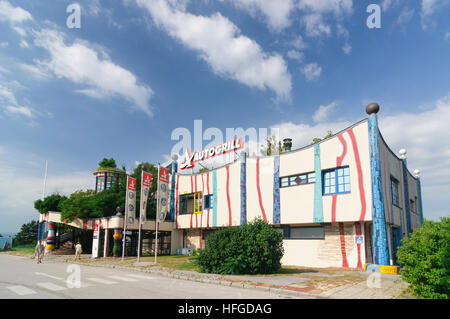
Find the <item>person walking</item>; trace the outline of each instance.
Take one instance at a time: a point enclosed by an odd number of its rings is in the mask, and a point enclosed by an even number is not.
[[[82,251],[82,246],[79,241],[78,241],[75,247],[75,259],[80,259]]]
[[[35,257],[37,257],[37,264],[42,263],[42,259],[44,254],[44,246],[41,242],[41,240],[39,240],[35,248]]]

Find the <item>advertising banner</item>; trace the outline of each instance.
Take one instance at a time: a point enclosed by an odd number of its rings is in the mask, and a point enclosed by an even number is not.
[[[146,212],[148,197],[151,185],[152,175],[149,173],[142,171],[141,188],[141,195],[140,200],[141,204],[140,213],[140,217],[141,223],[145,221],[146,216]]]
[[[159,169],[159,180],[158,201],[158,205],[157,218],[158,222],[162,222],[165,218],[169,208],[169,194],[168,190],[169,180],[169,171],[167,168],[161,167]]]
[[[129,176],[128,177],[127,185],[126,202],[126,208],[125,213],[126,223],[129,224],[133,224],[136,216],[136,179]]]

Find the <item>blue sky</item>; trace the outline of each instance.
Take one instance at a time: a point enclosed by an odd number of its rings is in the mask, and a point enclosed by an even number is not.
[[[68,194],[77,189],[94,187],[92,172],[103,157],[114,157],[119,165],[132,169],[137,161],[166,162],[174,144],[170,133],[180,126],[192,130],[196,119],[203,120],[203,128],[216,127],[225,132],[225,128],[280,128],[280,136],[292,136],[295,148],[308,144],[312,137],[325,135],[328,129],[335,131],[365,117],[364,106],[373,101],[381,104],[380,125],[383,134],[394,151],[407,148],[409,169],[421,169],[425,217],[432,219],[448,215],[450,183],[450,78],[450,0],[369,0],[289,0],[281,1],[257,0],[221,0],[183,1],[167,0],[77,1],[81,8],[81,28],[67,28],[67,8],[73,1],[0,0],[0,202],[1,232],[18,230],[21,224],[37,217],[32,202],[41,196],[45,161],[50,161],[46,193],[57,192]],[[366,10],[369,4],[378,4],[381,9],[381,28],[368,28],[366,21],[370,14]]]

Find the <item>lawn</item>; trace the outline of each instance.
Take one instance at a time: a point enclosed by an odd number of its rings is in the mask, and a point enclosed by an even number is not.
[[[0,251],[3,253],[7,253],[7,254],[23,256],[30,257],[34,257],[35,253],[35,245],[33,244],[29,244],[25,245],[19,245],[14,247],[7,251]]]

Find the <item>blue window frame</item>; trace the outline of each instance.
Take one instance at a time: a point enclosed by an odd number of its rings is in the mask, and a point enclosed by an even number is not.
[[[323,174],[323,195],[327,195],[343,193],[348,193],[351,191],[350,184],[350,171],[348,166],[346,167],[342,167],[331,170],[325,171]]]
[[[213,194],[209,194],[211,195],[206,195],[204,198],[204,209],[212,209],[213,207]]]

